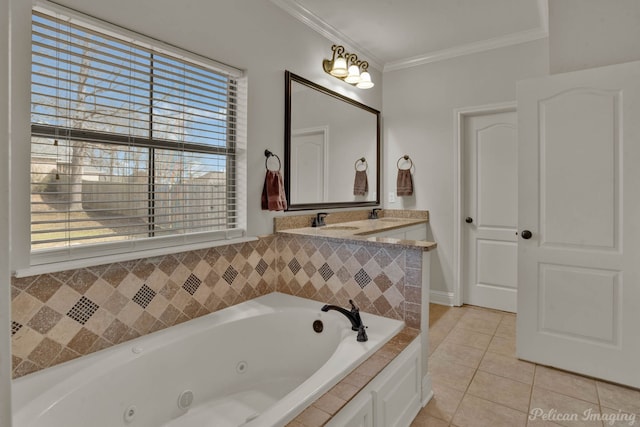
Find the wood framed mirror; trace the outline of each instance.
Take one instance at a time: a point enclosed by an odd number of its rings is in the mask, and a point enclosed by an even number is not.
[[[290,210],[304,210],[348,207],[375,206],[380,204],[380,113],[381,112],[285,70],[285,189]],[[354,195],[354,184],[356,171],[366,171],[368,187],[364,195]]]

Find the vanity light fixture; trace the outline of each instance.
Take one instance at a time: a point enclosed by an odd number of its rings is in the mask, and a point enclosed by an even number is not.
[[[323,60],[323,68],[325,72],[350,84],[362,89],[367,89],[375,86],[368,71],[368,62],[363,60],[359,60],[356,54],[346,52],[344,47],[340,45],[333,45],[331,49],[333,53],[332,58]]]

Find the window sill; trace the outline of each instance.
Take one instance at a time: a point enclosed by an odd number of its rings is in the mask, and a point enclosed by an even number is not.
[[[14,272],[14,277],[19,278],[62,271],[89,267],[120,262],[165,255],[189,251],[253,241],[257,241],[259,237],[240,237],[238,238],[217,240],[163,247],[152,249],[146,249],[119,254],[103,255],[98,255],[75,260],[57,261],[35,265],[23,269],[19,269]]]

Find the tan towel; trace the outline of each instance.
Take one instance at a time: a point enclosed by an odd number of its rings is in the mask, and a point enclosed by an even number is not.
[[[263,187],[261,202],[262,208],[264,210],[276,211],[287,210],[287,204],[282,177],[279,171],[275,171],[267,170]]]
[[[409,196],[413,195],[413,182],[411,173],[410,169],[398,169],[397,182],[397,196]]]
[[[356,171],[355,176],[354,187],[353,194],[357,196],[359,195],[364,196],[368,191],[368,181],[366,171],[362,170],[363,171]]]

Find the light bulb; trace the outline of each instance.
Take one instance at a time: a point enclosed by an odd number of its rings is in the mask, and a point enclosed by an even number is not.
[[[358,66],[356,65],[351,65],[348,70],[348,76],[343,80],[346,82],[352,84],[358,83],[360,80],[360,71]]]
[[[343,56],[339,56],[339,57],[335,59],[333,66],[330,72],[330,74],[336,77],[344,77],[348,75],[347,65],[346,60]]]
[[[360,74],[360,79],[356,86],[359,88],[364,89],[372,88],[375,84],[372,82],[370,74],[366,71],[365,71]]]

